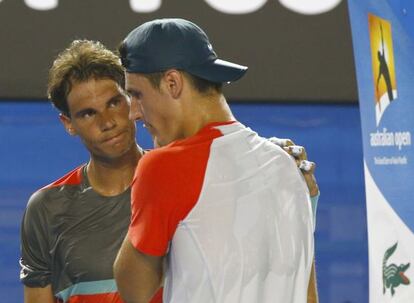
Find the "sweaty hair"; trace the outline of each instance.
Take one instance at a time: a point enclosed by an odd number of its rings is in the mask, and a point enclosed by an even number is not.
[[[195,89],[201,94],[207,95],[212,92],[221,93],[223,84],[219,83],[211,82],[181,70],[185,77],[190,80],[190,82]],[[160,85],[160,82],[164,74],[163,72],[156,72],[158,73],[145,74],[141,74],[146,78],[147,78],[153,87],[158,89]]]
[[[213,82],[207,80],[186,72],[184,72],[184,74],[190,81],[195,89],[199,91],[202,94],[208,94],[212,91],[214,91],[217,93],[221,93],[222,91],[223,83],[219,83]]]
[[[65,115],[70,117],[70,113],[67,101],[67,98],[72,88],[73,84],[95,79],[109,79],[115,81],[120,87],[124,88],[125,82],[124,70],[119,57],[99,42],[86,40],[75,40],[70,44],[68,48],[64,50],[58,55],[49,71],[48,89],[47,90],[48,97],[55,107]]]

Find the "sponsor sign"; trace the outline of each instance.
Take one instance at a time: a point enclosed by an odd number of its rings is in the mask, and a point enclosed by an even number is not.
[[[414,150],[412,144],[412,134],[414,130],[414,88],[412,84],[414,77],[414,30],[414,3],[407,0],[382,0],[370,1],[348,0],[355,59],[363,139],[369,245],[370,287],[370,303],[391,302],[412,302],[414,295],[414,288],[411,282],[414,277],[414,272],[410,265],[414,259],[414,205],[413,201],[414,187]]]

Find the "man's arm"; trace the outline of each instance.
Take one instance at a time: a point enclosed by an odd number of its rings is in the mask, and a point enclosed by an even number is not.
[[[295,158],[295,160],[303,175],[309,190],[310,197],[316,197],[319,193],[319,188],[315,178],[314,173],[316,166],[314,162],[308,162],[307,156],[305,148],[299,146],[293,147],[295,146],[292,141],[290,145],[284,147],[285,151],[286,151]],[[315,264],[315,260],[313,260],[310,278],[308,286],[307,303],[318,303],[319,301],[317,288],[316,277]],[[312,205],[313,210],[316,212],[316,205]],[[316,217],[314,212],[314,214],[314,220]],[[307,161],[308,163],[304,162],[302,161]],[[296,150],[299,148],[299,151]]]
[[[163,261],[164,257],[160,257],[147,255],[135,249],[129,240],[127,235],[121,247],[114,264],[114,275],[120,295],[126,303],[148,303],[162,284],[163,266]]]
[[[46,287],[42,288],[37,288],[39,287],[33,288],[25,286],[24,287],[24,303],[53,303],[55,302],[54,297],[52,293],[51,285],[47,285]]]
[[[51,282],[52,271],[50,267],[51,262],[50,260],[49,245],[50,241],[48,229],[50,225],[47,216],[47,212],[45,212],[43,202],[45,199],[45,191],[40,190],[33,194],[30,198],[25,212],[22,219],[21,232],[21,257],[19,261],[21,268],[20,275],[20,279],[24,286],[24,303],[52,303],[56,302],[51,286]]]
[[[295,146],[292,141],[292,145],[284,148],[287,152],[295,158],[295,160],[303,175],[309,190],[310,197],[316,197],[319,193],[319,189],[314,175],[314,171],[316,167],[315,163],[307,160],[307,156],[305,148],[299,146]],[[318,303],[319,301],[317,288],[316,277],[315,264],[315,260],[313,260],[310,278],[308,286],[307,303]],[[317,212],[316,211],[316,205],[312,205],[313,211]],[[299,147],[299,152],[294,151]],[[303,161],[307,161],[308,163],[304,163]],[[314,212],[314,214],[314,220],[316,217]]]
[[[313,162],[308,161],[306,151],[304,147],[300,146],[296,146],[292,140],[288,139],[282,139],[273,137],[268,139],[273,143],[281,147],[289,154],[294,158],[297,165],[300,169],[305,180],[308,188],[310,197],[316,197],[316,204],[318,199],[317,195],[319,194],[319,188],[314,175],[316,164]],[[318,303],[319,301],[316,280],[315,261],[313,261],[312,266],[310,278],[308,286],[307,303]],[[316,205],[312,205],[313,211],[316,212]],[[316,217],[314,212],[314,218]]]
[[[319,301],[317,287],[316,275],[315,270],[315,261],[313,261],[311,272],[310,281],[309,280],[307,299],[307,303],[318,303]]]

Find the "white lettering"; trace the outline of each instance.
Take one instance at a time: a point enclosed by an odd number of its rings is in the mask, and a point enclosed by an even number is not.
[[[374,133],[370,133],[370,145],[373,146],[393,146],[395,145],[394,134],[391,132],[387,132],[387,129],[385,128],[384,127],[382,132],[379,132],[378,130]]]
[[[308,15],[312,15],[324,13],[333,9],[343,0],[279,0],[280,3],[287,8],[297,13]]]
[[[399,150],[401,150],[402,146],[410,146],[411,144],[411,136],[410,132],[396,132],[395,135],[395,143]]]
[[[26,0],[24,1],[27,6],[35,10],[50,10],[54,9],[58,6],[59,0]]]
[[[375,165],[406,165],[408,164],[408,160],[406,156],[402,156],[404,157],[374,157],[374,161]]]
[[[135,12],[142,13],[149,13],[157,11],[161,6],[162,2],[161,0],[129,0],[130,5],[131,9]]]
[[[209,6],[222,13],[234,15],[254,13],[263,7],[267,2],[267,0],[204,0]],[[324,13],[335,8],[342,0],[277,0],[286,8],[297,13],[311,15]],[[162,0],[129,0],[129,4],[132,11],[139,13],[151,13],[159,10],[162,4]],[[37,10],[51,10],[57,8],[60,0],[24,0],[25,4],[32,9]]]
[[[205,0],[211,7],[223,13],[230,14],[245,14],[252,13],[260,9],[268,0]]]
[[[370,133],[370,145],[373,147],[396,146],[401,151],[402,147],[411,146],[411,133],[408,131],[403,131],[392,133],[394,132],[387,132],[387,128],[383,128],[382,133],[378,130],[374,133]]]

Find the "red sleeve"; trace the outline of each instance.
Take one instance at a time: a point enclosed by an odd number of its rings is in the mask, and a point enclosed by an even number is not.
[[[151,303],[162,303],[163,290],[162,286],[153,297],[150,302]]]
[[[201,191],[210,150],[211,140],[188,146],[168,146],[154,150],[146,154],[139,162],[133,181],[131,197],[132,215],[128,234],[133,247],[146,254],[156,256],[164,256],[167,252],[168,246],[180,221],[185,218],[196,203]]]

